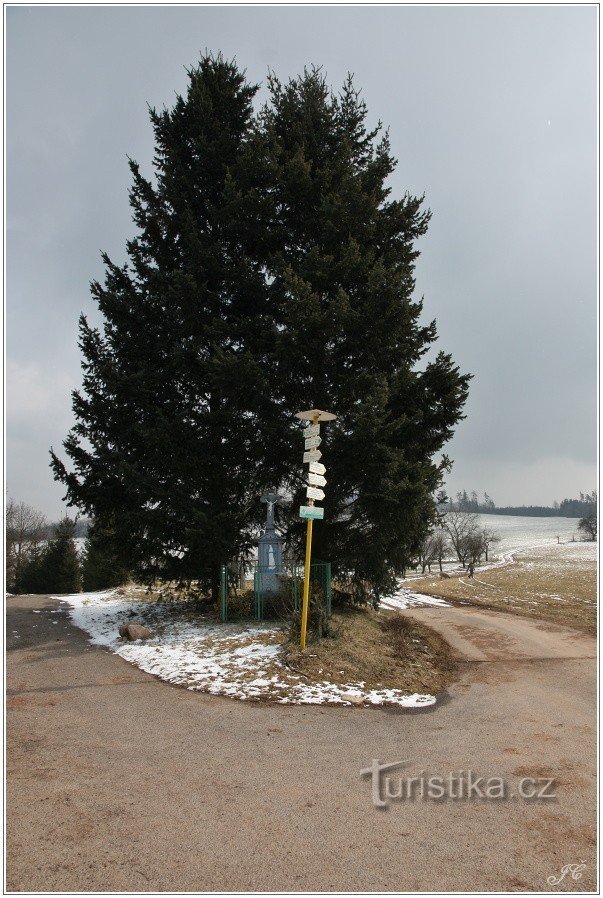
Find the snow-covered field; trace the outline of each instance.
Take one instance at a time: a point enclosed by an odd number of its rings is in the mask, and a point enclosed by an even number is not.
[[[478,515],[480,527],[487,527],[499,537],[489,561],[485,562],[476,569],[477,573],[511,564],[524,554],[532,552],[538,557],[539,568],[564,568],[590,564],[597,559],[597,543],[583,540],[577,529],[579,519],[559,517],[543,518],[496,515]],[[402,610],[412,607],[430,605],[448,605],[443,599],[425,595],[412,591],[413,582],[428,576],[428,572],[423,573],[418,569],[410,572],[399,583],[398,590],[391,596],[381,600],[381,604],[388,609]],[[461,571],[462,567],[455,559],[449,558],[445,563],[445,571],[450,572]],[[432,573],[437,573],[437,564],[432,566]],[[529,563],[533,566],[537,563],[533,561]]]
[[[520,548],[551,545],[556,545],[558,536],[561,542],[570,542],[573,536],[579,540],[578,528],[579,518],[555,517],[546,518],[497,515],[478,515],[480,527],[486,527],[496,533],[502,540],[495,546],[495,554],[507,553]]]
[[[137,601],[113,591],[54,597],[69,604],[71,621],[89,634],[91,643],[106,647],[143,670],[171,683],[196,690],[243,699],[265,699],[279,703],[308,704],[349,704],[393,705],[405,708],[415,708],[435,704],[435,696],[418,694],[406,695],[395,689],[366,689],[364,682],[352,682],[341,685],[326,681],[312,683],[286,666],[281,645],[282,632],[279,628],[262,624],[220,624],[190,612],[185,603],[167,605],[150,601]],[[119,637],[119,625],[130,620],[140,621],[152,631],[152,639],[128,643]]]

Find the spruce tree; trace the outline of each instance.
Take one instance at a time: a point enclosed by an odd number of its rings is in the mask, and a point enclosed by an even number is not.
[[[53,537],[41,553],[25,565],[19,579],[18,588],[19,593],[51,593],[66,594],[79,592],[81,588],[81,573],[79,557],[74,539],[75,531],[75,521],[66,517],[55,526]]]
[[[273,203],[265,231],[270,235],[266,263],[273,310],[277,324],[275,398],[282,412],[282,426],[290,431],[293,413],[304,408],[319,407],[337,413],[337,421],[323,427],[323,461],[328,465],[324,521],[315,528],[315,556],[332,561],[340,580],[347,574],[357,599],[377,598],[394,586],[395,578],[411,563],[436,515],[433,497],[449,464],[446,456],[437,457],[462,416],[469,380],[443,351],[424,359],[437,338],[435,321],[422,322],[423,301],[413,298],[416,242],[426,231],[431,213],[423,208],[423,197],[390,198],[387,180],[396,167],[387,135],[367,128],[367,108],[349,78],[338,97],[332,95],[320,70],[313,69],[283,86],[274,76],[270,81],[271,101],[263,112],[258,155],[269,160]],[[296,517],[298,504],[305,502],[300,441],[298,436],[291,533],[300,532]]]
[[[116,538],[115,529],[94,519],[90,524],[86,540],[82,563],[82,578],[84,591],[93,591],[118,586],[127,582],[129,578],[129,573],[122,549]]]
[[[206,55],[188,74],[188,89],[171,110],[149,111],[155,135],[154,180],[145,178],[134,160],[130,164],[133,179],[130,200],[138,233],[127,245],[128,262],[121,267],[105,256],[105,284],[92,283],[92,292],[105,319],[101,330],[91,327],[83,315],[80,322],[80,345],[84,360],[83,390],[73,395],[76,424],[64,444],[71,466],[52,453],[54,476],[67,485],[67,500],[94,515],[100,526],[111,526],[129,556],[129,566],[140,578],[196,579],[217,593],[220,563],[249,549],[254,522],[261,518],[260,494],[268,484],[262,462],[270,431],[263,427],[267,398],[262,343],[269,338],[264,272],[254,250],[257,186],[246,170],[251,158],[245,149],[252,122],[252,100],[257,88],[249,85],[234,63]]]
[[[441,451],[461,417],[469,380],[443,351],[426,357],[436,339],[435,322],[422,322],[422,302],[413,298],[417,240],[425,233],[430,218],[421,197],[390,198],[387,180],[395,168],[387,136],[366,128],[367,109],[349,79],[338,98],[331,94],[321,73],[314,69],[284,86],[270,77],[270,101],[258,118],[251,113],[255,91],[232,63],[206,56],[189,74],[188,92],[169,110],[151,113],[156,145],[154,180],[147,180],[133,161],[131,203],[138,234],[127,244],[128,262],[120,267],[105,256],[106,280],[91,287],[105,321],[99,330],[80,319],[80,344],[84,360],[84,388],[73,396],[76,424],[64,444],[69,464],[52,452],[54,475],[66,485],[68,502],[93,515],[101,528],[111,528],[134,576],[193,579],[217,592],[220,563],[248,551],[264,513],[258,499],[265,488],[281,486],[293,496],[287,531],[293,543],[302,536],[296,508],[305,498],[297,411],[314,406],[336,412],[338,421],[322,429],[328,482],[325,521],[315,528],[315,556],[332,561],[340,579],[348,576],[356,599],[379,598],[413,559],[436,515],[433,496],[449,463]]]

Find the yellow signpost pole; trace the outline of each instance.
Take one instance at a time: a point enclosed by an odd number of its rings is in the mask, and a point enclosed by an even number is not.
[[[311,548],[313,520],[309,519],[307,523],[305,560],[304,579],[301,618],[300,641],[300,647],[303,651],[306,645],[307,626],[309,597],[310,568],[311,558]]]
[[[304,579],[302,603],[300,629],[300,647],[303,651],[306,645],[309,596],[311,549],[313,525],[313,519],[308,519],[307,523],[305,556]],[[317,423],[319,419],[316,414],[312,420],[313,425]],[[308,505],[314,505],[314,500],[309,498]]]
[[[310,471],[308,479],[308,506],[300,507],[300,517],[307,519],[304,579],[300,625],[300,649],[304,649],[306,644],[308,621],[310,578],[313,519],[323,519],[324,510],[320,507],[314,508],[314,500],[311,496],[324,499],[325,495],[321,488],[316,490],[316,486],[323,486],[327,483],[323,475],[326,470],[324,466],[316,464],[322,455],[317,448],[321,443],[318,424],[323,421],[332,421],[336,419],[335,414],[318,409],[313,409],[297,413],[296,417],[303,421],[311,422],[312,430],[306,442],[304,461],[310,462]]]

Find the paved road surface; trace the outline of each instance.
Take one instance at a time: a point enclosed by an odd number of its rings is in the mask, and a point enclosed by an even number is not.
[[[595,886],[595,641],[562,628],[497,613],[458,608],[418,609],[409,612],[445,633],[462,657],[458,681],[435,709],[412,712],[358,708],[290,707],[239,702],[171,687],[88,642],[84,634],[71,626],[62,605],[43,596],[8,598],[8,834],[7,887],[13,891],[399,890],[404,891],[466,890],[550,891],[546,881],[566,864],[584,864],[580,881],[567,876],[553,891],[585,891]],[[387,763],[410,759],[403,775],[442,776],[470,768],[476,775],[503,776],[513,790],[521,777],[557,777],[557,800],[392,800],[385,811],[372,806],[370,779],[359,775],[375,758]]]

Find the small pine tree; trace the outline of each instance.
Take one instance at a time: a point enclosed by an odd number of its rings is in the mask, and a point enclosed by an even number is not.
[[[13,591],[17,594],[36,594],[44,592],[43,579],[43,564],[47,549],[45,548],[38,552],[29,556],[24,560],[16,574],[13,587]]]
[[[55,528],[54,537],[49,543],[38,564],[32,572],[33,580],[38,592],[66,594],[79,592],[81,588],[81,573],[79,557],[74,539],[75,527],[75,521],[65,516]]]
[[[104,525],[96,518],[90,525],[85,546],[82,567],[83,589],[87,591],[102,589],[121,585],[129,580],[129,572],[116,538],[115,531],[111,526]]]

